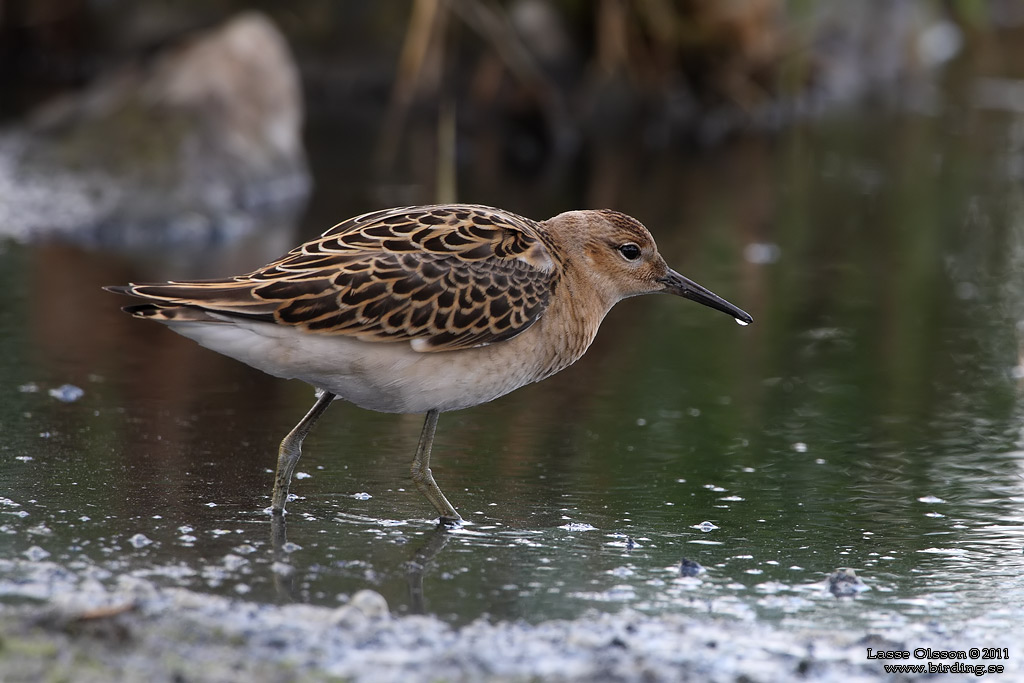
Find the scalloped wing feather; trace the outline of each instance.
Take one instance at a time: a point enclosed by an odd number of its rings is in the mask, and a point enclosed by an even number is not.
[[[421,352],[453,350],[500,342],[522,333],[538,320],[546,309],[559,274],[537,223],[505,211],[476,205],[442,205],[377,211],[345,221],[279,259],[251,273],[231,279],[132,285],[119,290],[154,302],[133,307],[135,315],[168,320],[209,319],[209,313],[260,320],[303,328],[313,333],[346,335],[369,341],[405,341]]]

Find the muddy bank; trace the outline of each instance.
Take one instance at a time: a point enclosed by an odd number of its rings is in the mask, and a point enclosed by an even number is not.
[[[884,673],[882,664],[866,658],[866,648],[900,650],[935,643],[974,645],[969,626],[915,625],[896,634],[839,631],[810,634],[761,623],[677,615],[649,616],[631,610],[535,624],[477,621],[456,629],[432,616],[392,616],[381,595],[361,590],[335,609],[298,604],[269,605],[158,586],[147,580],[124,576],[109,586],[52,563],[4,560],[0,592],[8,603],[0,608],[0,678],[9,683],[45,680],[105,681],[308,681],[312,680],[393,681],[428,680],[465,681],[688,681],[841,681],[904,680]],[[1021,665],[1004,660],[1009,676],[1024,675]]]

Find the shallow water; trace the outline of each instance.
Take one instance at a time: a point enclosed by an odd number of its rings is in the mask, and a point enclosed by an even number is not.
[[[586,358],[557,377],[484,406],[442,416],[434,448],[434,476],[468,522],[460,531],[437,532],[429,505],[412,486],[407,474],[422,417],[375,414],[337,403],[307,440],[284,532],[266,514],[278,441],[314,400],[308,386],[272,379],[117,310],[122,301],[98,287],[130,280],[237,273],[268,259],[256,238],[210,252],[100,254],[54,244],[0,246],[0,555],[61,563],[77,574],[108,582],[121,574],[261,601],[304,601],[332,606],[360,588],[375,588],[400,612],[431,612],[455,624],[478,618],[539,620],[628,607],[652,613],[716,614],[810,628],[889,628],[912,622],[971,623],[1003,646],[1024,620],[1024,450],[1021,342],[1024,317],[1023,118],[1011,112],[985,111],[953,97],[935,112],[880,108],[837,115],[771,138],[745,138],[712,153],[651,152],[640,145],[589,151],[585,164],[543,177],[498,171],[484,141],[469,141],[460,199],[500,205],[537,218],[581,206],[614,206],[645,221],[673,266],[754,314],[755,325],[741,328],[720,314],[668,296],[620,303]],[[362,210],[430,198],[430,173],[385,186],[359,174],[356,149],[314,126],[318,192],[294,242]],[[871,589],[851,599],[836,599],[823,581],[837,567],[853,567]],[[707,569],[696,578],[679,575],[683,557]],[[2,576],[0,590],[10,602],[27,598]]]

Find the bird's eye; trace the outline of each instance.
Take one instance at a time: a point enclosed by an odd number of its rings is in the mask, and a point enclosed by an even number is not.
[[[634,243],[626,243],[618,247],[618,250],[625,259],[629,261],[633,261],[640,257],[641,253],[640,247]]]

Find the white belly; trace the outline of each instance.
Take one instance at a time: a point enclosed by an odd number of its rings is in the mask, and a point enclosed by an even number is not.
[[[550,359],[522,350],[531,345],[525,339],[530,331],[512,340],[489,346],[448,352],[422,353],[413,351],[408,343],[363,342],[349,337],[311,334],[289,327],[257,322],[238,321],[233,323],[201,322],[167,323],[172,329],[206,347],[278,377],[302,380],[367,409],[397,413],[422,413],[432,409],[447,411],[470,407],[491,400],[552,373]]]

